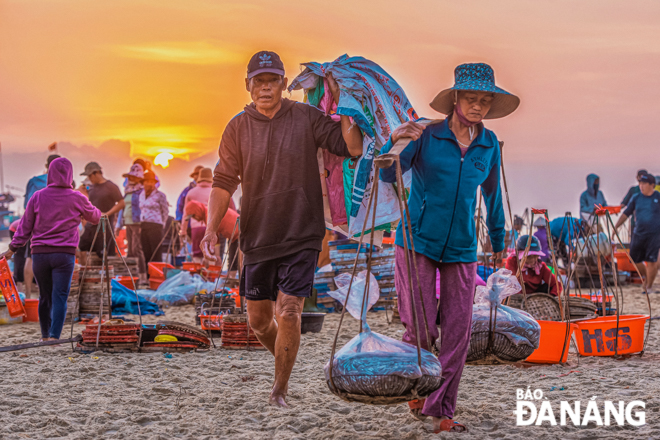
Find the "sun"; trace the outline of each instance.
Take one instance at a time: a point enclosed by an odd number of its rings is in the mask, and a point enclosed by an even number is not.
[[[163,168],[167,168],[169,165],[169,161],[173,159],[175,157],[170,153],[166,152],[162,152],[157,155],[154,159],[154,164],[157,165],[161,166]]]

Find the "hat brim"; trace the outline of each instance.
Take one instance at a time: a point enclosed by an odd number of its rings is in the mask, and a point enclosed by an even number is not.
[[[439,92],[430,104],[431,108],[441,113],[448,115],[452,113],[454,109],[454,91],[470,91],[491,93],[495,94],[490,110],[483,119],[496,119],[504,117],[514,112],[518,107],[520,103],[520,98],[498,87],[490,85],[484,86],[477,82],[456,85]]]
[[[262,68],[264,69],[259,69],[255,71],[248,73],[247,78],[250,79],[262,73],[270,73],[277,74],[283,76],[285,76],[285,71],[281,69],[269,68]]]
[[[529,256],[536,255],[541,257],[545,256],[545,253],[541,251],[530,251],[532,250],[528,251],[527,256]],[[522,251],[518,251],[517,255],[519,259],[522,259],[524,255],[525,250],[520,250]]]
[[[211,177],[199,177],[197,181],[198,183],[203,182],[208,182],[212,183],[213,182],[213,178]]]

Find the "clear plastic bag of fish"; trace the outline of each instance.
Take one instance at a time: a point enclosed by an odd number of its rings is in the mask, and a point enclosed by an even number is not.
[[[525,359],[539,346],[540,334],[540,324],[527,312],[501,304],[505,298],[521,291],[521,286],[514,274],[506,269],[500,269],[488,278],[487,285],[477,287],[473,309],[470,346],[468,351],[467,362],[475,362],[486,358],[491,355],[508,362],[515,362]]]
[[[337,352],[333,358],[332,381],[330,379],[330,361],[326,364],[324,369],[327,382],[331,391],[345,400],[376,404],[389,404],[403,402],[427,396],[440,387],[442,382],[440,361],[430,352],[421,348],[421,368],[418,355],[417,347],[372,331],[366,321],[366,312],[360,317],[361,305],[365,292],[366,272],[360,290],[351,289],[347,310],[354,318],[362,320],[362,331]],[[372,297],[374,289],[370,288],[370,292],[365,311],[375,303]],[[376,301],[379,289],[375,289]],[[346,304],[345,295],[342,304]]]

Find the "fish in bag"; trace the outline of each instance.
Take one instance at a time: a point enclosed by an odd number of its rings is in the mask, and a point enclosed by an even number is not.
[[[438,359],[429,351],[420,348],[419,357],[417,347],[372,331],[366,321],[366,311],[378,300],[379,294],[378,284],[374,276],[370,273],[370,286],[363,313],[361,311],[366,289],[366,271],[357,275],[351,287],[348,304],[346,302],[348,287],[347,283],[342,283],[341,292],[331,292],[332,296],[340,301],[354,318],[362,320],[362,331],[337,352],[332,360],[332,372],[328,361],[324,369],[327,383],[332,392],[345,400],[374,404],[393,404],[426,397],[439,388],[442,383],[442,368]]]
[[[503,305],[502,300],[520,291],[521,287],[515,275],[507,269],[500,269],[488,278],[487,285],[477,287],[473,309],[470,344],[466,362],[493,361],[517,362],[525,359],[539,346],[540,336],[540,325],[530,314],[522,310]]]

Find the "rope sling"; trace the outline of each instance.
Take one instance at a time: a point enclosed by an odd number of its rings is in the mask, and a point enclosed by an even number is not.
[[[367,258],[367,279],[371,278],[371,263],[373,252],[373,237],[378,199],[379,170],[395,165],[396,173],[397,200],[402,221],[405,217],[404,229],[406,226],[409,232],[403,234],[408,290],[412,306],[418,367],[422,370],[422,349],[420,343],[420,334],[419,321],[415,299],[412,270],[414,270],[417,283],[417,295],[419,303],[423,307],[422,295],[414,247],[412,230],[408,208],[399,155],[412,139],[403,137],[393,147],[389,153],[381,155],[374,159],[375,175],[373,186],[368,200],[367,209],[345,302],[332,346],[329,364],[328,385],[331,392],[346,401],[379,405],[396,404],[427,397],[442,385],[442,378],[424,375],[416,380],[395,375],[370,377],[367,384],[361,388],[364,394],[349,393],[338,386],[336,381],[341,377],[333,374],[338,339],[343,321],[356,272],[370,213],[372,217]],[[365,316],[365,308],[369,291],[369,284],[367,281],[362,301],[361,316]],[[423,319],[426,335],[426,340],[430,343],[427,315],[423,312]],[[399,390],[397,395],[383,395],[394,389]],[[426,125],[441,122],[427,120],[420,122]],[[355,376],[351,376],[349,380],[360,380]],[[365,330],[361,323],[360,334]],[[408,244],[408,233],[410,240],[410,250]]]

